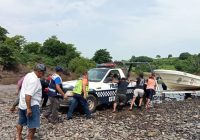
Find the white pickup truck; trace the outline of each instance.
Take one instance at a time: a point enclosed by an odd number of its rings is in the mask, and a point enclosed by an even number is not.
[[[94,68],[89,70],[88,72],[89,80],[89,91],[87,99],[89,106],[90,111],[95,111],[97,106],[104,104],[108,104],[112,103],[115,99],[117,84],[112,82],[110,79],[111,79],[110,75],[117,74],[119,79],[123,77],[127,78],[128,76],[129,75],[125,76],[124,72],[119,68],[115,68],[111,67],[114,65],[110,64],[106,64],[104,68],[103,65],[98,68]],[[153,97],[153,103],[162,103],[163,100],[171,101],[175,100],[177,101],[184,100],[186,94],[191,94],[192,96],[196,96],[200,97],[200,91],[175,91],[163,90],[161,85],[157,84],[156,90],[156,94]],[[127,103],[133,97],[133,93],[135,88],[135,84],[134,83],[130,83],[127,88],[126,97],[127,95]],[[63,87],[65,91],[72,91],[75,85],[77,80],[75,80],[71,81],[63,82]],[[151,71],[152,71],[151,65],[147,62],[131,62],[133,63],[129,63],[129,67],[127,73],[128,75],[132,69],[133,64],[144,64],[149,66]],[[63,100],[60,105],[61,107],[65,107],[69,105],[69,101],[73,98],[68,98],[67,100]]]
[[[89,70],[88,72],[89,80],[89,91],[88,95],[87,100],[89,104],[89,108],[92,112],[95,111],[97,106],[104,104],[108,104],[112,103],[115,99],[117,84],[112,82],[110,79],[111,79],[110,75],[117,74],[119,79],[123,77],[127,78],[122,70],[118,68],[108,67],[107,63],[105,67],[102,66],[98,68],[94,68]],[[176,91],[162,90],[162,86],[158,84],[156,90],[156,95],[153,96],[153,102],[156,103],[162,103],[162,100],[169,100],[167,101],[175,100],[179,101],[180,100],[184,100],[186,94],[190,93],[191,94],[195,96],[200,96],[200,91]],[[71,81],[63,82],[63,87],[65,91],[72,91],[74,87],[77,80],[75,80]],[[127,99],[127,103],[133,96],[133,92],[135,88],[135,83],[130,83],[127,88],[127,94],[126,92]],[[133,63],[129,63],[129,67],[127,73],[128,74],[132,69],[132,65],[136,63],[137,64],[148,64],[152,72],[152,70],[150,64],[146,62],[135,62]],[[60,105],[61,107],[65,107],[69,105],[69,100],[70,102],[71,98],[67,98],[69,99],[63,101]]]
[[[96,107],[103,104],[107,104],[112,103],[115,99],[117,84],[112,82],[110,76],[114,74],[118,76],[119,79],[125,77],[126,77],[122,69],[117,68],[107,67],[109,65],[106,65],[106,67],[95,68],[91,69],[88,71],[89,83],[89,91],[87,99],[89,106],[90,111],[95,111]],[[73,90],[74,87],[77,80],[75,80],[71,81],[63,82],[63,89],[66,91]],[[127,94],[127,101],[131,99],[133,96],[134,84],[131,84],[131,82],[128,86],[126,96]],[[67,106],[70,104],[66,101],[64,101],[59,105],[62,106]]]

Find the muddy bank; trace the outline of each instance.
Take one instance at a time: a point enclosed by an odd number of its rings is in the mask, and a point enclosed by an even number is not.
[[[41,128],[37,130],[35,137],[36,140],[46,139],[53,140],[72,140],[76,139],[85,140],[102,140],[106,139],[113,140],[137,140],[141,139],[154,140],[164,140],[162,139],[171,140],[196,140],[200,139],[200,98],[190,99],[190,100],[175,102],[165,102],[161,104],[155,104],[154,108],[147,110],[143,109],[142,111],[139,111],[135,108],[132,112],[128,111],[128,107],[122,108],[124,109],[116,113],[111,113],[111,108],[107,108],[98,110],[93,114],[95,118],[90,120],[86,120],[82,115],[76,114],[74,118],[70,121],[66,120],[66,113],[60,113],[60,117],[62,117],[65,122],[58,124],[54,125],[50,124],[41,116]],[[14,95],[15,91],[15,85],[11,85],[5,86],[0,85],[0,128],[0,139],[13,139],[15,135],[15,126],[17,118],[17,113],[10,113],[9,109],[16,96]],[[26,129],[24,129],[23,134],[24,139],[25,137]]]
[[[17,81],[23,77],[27,73],[30,71],[22,72],[24,71],[19,72],[9,71],[0,71],[0,85],[4,85],[17,84]],[[68,74],[64,73],[66,74],[62,74],[61,76],[63,80],[63,81],[74,80],[72,79],[77,79],[77,75],[73,73]],[[44,78],[47,77],[49,76],[47,75],[54,73],[54,71],[52,70],[47,72],[46,73],[44,77]]]

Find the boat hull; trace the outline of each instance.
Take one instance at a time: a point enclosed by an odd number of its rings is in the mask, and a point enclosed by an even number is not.
[[[173,90],[195,90],[200,89],[200,76],[194,75],[187,73],[178,71],[170,70],[154,70],[154,71],[156,75],[161,77],[164,83],[167,85],[168,89]]]

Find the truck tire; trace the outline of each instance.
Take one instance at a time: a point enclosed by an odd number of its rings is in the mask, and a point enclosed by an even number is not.
[[[185,99],[192,98],[192,97],[191,93],[185,93]]]
[[[88,102],[89,109],[91,112],[95,112],[97,105],[97,101],[96,97],[90,94],[89,94],[87,98],[87,102]]]

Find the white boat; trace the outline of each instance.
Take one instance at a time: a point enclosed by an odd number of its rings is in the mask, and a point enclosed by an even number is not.
[[[195,75],[184,72],[172,70],[168,70],[156,69],[158,70],[154,70],[154,71],[156,75],[156,76],[160,76],[165,84],[167,85],[168,89],[173,90],[195,90],[200,89],[200,76]]]

